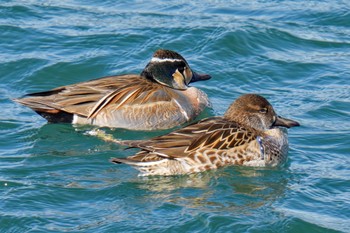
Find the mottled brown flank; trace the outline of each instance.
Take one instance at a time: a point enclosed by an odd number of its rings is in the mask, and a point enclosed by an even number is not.
[[[212,164],[216,164],[215,163],[217,159],[217,157],[215,156],[209,156],[209,159]]]
[[[207,160],[203,155],[196,155],[197,160],[199,160],[199,162],[204,164],[205,162],[206,164]]]
[[[235,165],[242,165],[244,160],[242,159],[239,159],[235,160]]]
[[[280,129],[269,129],[265,131],[251,127],[243,127],[237,123],[221,117],[207,118],[166,135],[161,136],[135,144],[146,151],[144,153],[153,153],[157,152],[166,155],[160,159],[167,161],[174,161],[174,168],[164,172],[168,175],[191,173],[215,168],[227,165],[267,166],[271,165],[276,166],[284,159],[287,152],[287,139]],[[258,136],[261,138],[265,153],[265,160],[261,159],[260,143],[256,140]],[[165,165],[158,165],[161,167],[155,169],[152,174],[159,172],[163,174]],[[270,115],[271,119],[266,120],[271,121],[275,115]],[[247,114],[245,112],[240,114]]]
[[[211,150],[204,150],[203,153],[205,152],[205,154],[209,157],[216,156],[216,152]]]
[[[225,163],[222,161],[218,161],[216,164],[216,165],[218,168],[221,167],[225,166]]]

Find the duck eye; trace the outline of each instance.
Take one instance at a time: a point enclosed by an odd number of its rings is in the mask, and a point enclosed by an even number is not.
[[[268,111],[268,109],[266,108],[262,108],[258,111],[261,113],[266,114]]]
[[[179,72],[183,73],[183,72],[185,68],[186,67],[179,67],[178,70]]]

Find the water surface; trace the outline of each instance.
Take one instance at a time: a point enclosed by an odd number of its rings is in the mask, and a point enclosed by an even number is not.
[[[2,0],[0,6],[0,232],[350,232],[350,150],[349,146],[350,122],[350,8],[348,1],[272,1],[178,1],[174,2],[156,1],[92,1],[64,0],[58,1],[22,0]],[[107,162],[111,157],[131,155],[135,150],[125,150],[117,145],[110,144],[85,134],[91,127],[76,127],[64,124],[49,124],[29,109],[10,100],[28,93],[109,75],[140,72],[158,48],[172,49],[182,54],[195,71],[209,73],[214,77],[210,80],[193,84],[208,93],[214,108],[201,116],[222,115],[233,100],[243,93],[259,93],[270,101],[280,115],[299,121],[303,126],[289,130],[290,146],[288,163],[284,167],[275,169],[232,167],[186,176],[140,178],[136,170],[124,165],[117,165]],[[106,130],[119,138],[148,138],[165,132],[134,132],[118,129]]]

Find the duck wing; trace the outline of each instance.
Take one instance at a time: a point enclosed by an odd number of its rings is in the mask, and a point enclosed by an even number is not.
[[[31,108],[40,114],[41,113],[55,114],[63,111],[64,112],[90,118],[94,118],[102,110],[110,105],[115,104],[117,108],[130,103],[140,104],[157,99],[161,98],[165,101],[170,101],[171,98],[164,92],[155,96],[156,90],[160,89],[160,86],[138,75],[124,75],[120,76],[112,76],[60,87],[48,91],[29,94],[23,97],[24,98],[15,99],[15,101]]]
[[[143,149],[135,155],[127,158],[136,161],[154,161],[162,158],[173,159],[185,157],[189,156],[199,150],[205,149],[216,150],[226,150],[244,145],[256,139],[257,135],[254,130],[248,130],[245,128],[238,125],[237,123],[228,121],[221,117],[212,117],[200,121],[196,123],[175,131],[171,133],[148,140],[131,141],[121,141],[120,143],[126,146]]]

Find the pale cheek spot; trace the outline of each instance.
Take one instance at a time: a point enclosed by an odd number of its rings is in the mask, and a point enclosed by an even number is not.
[[[193,74],[191,70],[187,67],[184,68],[184,73],[186,81],[186,84],[189,84],[190,80],[191,81]]]

